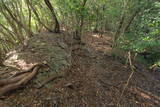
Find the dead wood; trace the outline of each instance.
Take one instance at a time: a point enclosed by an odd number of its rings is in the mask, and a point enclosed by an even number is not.
[[[2,95],[12,90],[13,90],[17,89],[23,85],[24,85],[30,81],[37,73],[40,67],[41,66],[36,66],[33,70],[33,72],[32,72],[18,82],[4,86],[5,87],[0,88],[0,95]]]
[[[57,76],[54,75],[50,77],[43,81],[37,88],[42,88],[43,86],[51,81],[55,80],[59,78],[62,78],[64,76],[59,76],[61,75]]]

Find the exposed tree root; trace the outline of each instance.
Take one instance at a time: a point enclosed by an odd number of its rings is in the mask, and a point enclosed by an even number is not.
[[[0,86],[3,86],[8,84],[15,83],[19,81],[23,78],[29,74],[27,73],[20,75],[16,77],[8,79],[0,80]]]
[[[25,73],[33,71],[33,70],[35,67],[36,66],[43,66],[44,64],[39,63],[37,64],[36,64],[32,66],[26,70],[22,71],[23,72],[18,72],[11,77],[15,77]]]
[[[0,75],[3,75],[9,73],[11,71],[4,71],[0,73]]]
[[[130,91],[137,94],[138,95],[146,99],[148,99],[155,103],[159,104],[160,102],[160,98],[156,95],[155,95],[150,92],[144,90],[138,87],[134,88],[133,87]]]
[[[37,88],[42,88],[43,86],[51,81],[55,80],[56,79],[64,77],[59,75],[60,76],[55,76],[57,75],[54,76],[55,75],[52,76],[43,81]]]
[[[31,72],[25,72],[27,71],[24,72],[21,74],[19,74],[14,77],[9,79],[3,80],[0,81],[0,86],[4,86],[1,88],[0,89],[0,96],[12,90],[18,89],[19,88],[23,85],[27,84],[32,78],[33,80],[33,78],[37,73],[40,67],[45,65],[43,64],[38,64],[34,66],[30,69],[28,70],[26,70],[29,71],[33,69],[33,71]]]

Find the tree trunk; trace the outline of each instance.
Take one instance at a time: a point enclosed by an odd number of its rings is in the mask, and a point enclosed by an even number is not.
[[[29,29],[31,32],[31,26],[32,14],[30,6],[29,7],[28,3],[26,3],[27,5],[28,11],[29,13],[28,20],[29,18],[28,23]]]
[[[117,45],[116,44],[115,42],[116,42],[118,38],[120,33],[121,33],[121,29],[123,25],[125,17],[125,15],[123,15],[120,22],[117,30],[114,36],[113,41],[113,47]]]
[[[128,32],[130,26],[134,20],[135,18],[139,13],[140,11],[141,13],[141,9],[139,7],[132,16],[130,20],[129,21],[129,22],[126,27],[125,26],[124,32]]]
[[[15,32],[14,32],[10,30],[2,24],[0,22],[0,27],[2,27],[12,38],[12,39],[16,40],[15,35],[16,35]]]
[[[33,35],[33,32],[30,32],[28,28],[19,20],[13,15],[15,14],[12,14],[12,12],[6,5],[3,0],[2,1],[4,9],[8,12],[8,13],[12,19],[16,22],[18,26],[20,26],[25,30],[28,35]]]
[[[83,28],[84,20],[84,16],[85,15],[81,14],[81,17],[79,21],[77,22],[80,22],[79,28],[77,30],[76,28],[75,35],[74,39],[75,39],[79,42],[77,43],[81,43],[81,37]],[[82,8],[83,6],[82,10],[84,8],[87,2],[87,0],[83,0]]]
[[[9,24],[13,31],[12,33],[14,34],[14,38],[15,36],[17,40],[18,38],[18,41],[22,41],[22,36],[19,34],[18,29],[16,25],[16,24],[12,18],[10,18],[10,16],[3,10],[5,9],[1,9],[1,12],[5,18],[8,24]],[[5,26],[1,24],[0,24],[5,30],[9,28],[5,28]]]
[[[26,0],[27,6],[28,4],[31,8],[37,19],[39,23],[43,26],[44,26],[44,28],[51,32],[53,31],[49,28],[41,21],[37,12],[36,9],[35,9],[30,1],[31,0]]]
[[[55,23],[54,31],[55,33],[59,33],[60,31],[60,26],[57,18],[53,7],[49,0],[44,0],[45,3],[51,12],[52,14],[53,19]]]
[[[82,14],[80,22],[80,35],[81,35],[83,27],[84,21],[84,15]],[[84,8],[86,4],[87,0],[84,0],[82,6]]]

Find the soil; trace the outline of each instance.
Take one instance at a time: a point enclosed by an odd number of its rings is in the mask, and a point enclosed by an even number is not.
[[[51,83],[51,87],[47,87],[45,86],[37,90],[35,83],[31,82],[26,86],[14,91],[7,94],[4,99],[1,99],[0,106],[2,102],[8,105],[4,105],[1,107],[8,107],[6,106],[15,107],[119,107],[160,107],[160,72],[150,72],[145,68],[140,65],[136,65],[138,66],[132,76],[127,87],[123,90],[127,83],[128,79],[132,72],[132,71],[128,65],[122,64],[120,60],[115,59],[111,54],[111,36],[108,35],[108,33],[101,36],[97,34],[87,33],[82,39],[85,44],[82,46],[78,44],[74,45],[74,47],[81,47],[79,48],[73,48],[72,51],[72,55],[71,59],[72,65],[68,68],[63,70],[64,74],[63,78],[59,78],[55,80]],[[72,45],[69,36],[64,39],[68,45],[72,48],[73,44]]]

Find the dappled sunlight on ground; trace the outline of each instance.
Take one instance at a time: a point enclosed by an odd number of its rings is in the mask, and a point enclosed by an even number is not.
[[[90,48],[94,50],[99,51],[105,54],[111,55],[111,49],[112,51],[111,44],[111,38],[112,40],[111,35],[109,35],[105,33],[101,35],[102,34],[94,33],[86,33],[88,34],[84,34],[86,35],[82,37],[82,40],[87,43],[87,44]]]
[[[145,90],[157,95],[159,87],[159,81],[149,76],[150,74],[144,68],[140,69],[137,69],[137,72],[135,72],[133,77],[125,91],[121,101],[119,100],[119,96],[121,96],[124,88],[126,84],[131,72],[130,68],[126,65],[122,64],[122,63],[111,56],[111,41],[112,39],[110,35],[106,34],[99,36],[99,34],[91,33],[87,33],[81,38],[84,43],[83,48],[73,49],[71,53],[72,54],[71,63],[72,63],[70,67],[63,70],[63,77],[53,81],[47,84],[43,87],[39,89],[35,88],[38,84],[43,82],[41,80],[36,81],[36,85],[34,81],[23,90],[18,90],[14,93],[9,95],[5,101],[12,107],[22,106],[29,107],[51,107],[55,106],[64,107],[116,107],[117,103],[120,101],[120,107],[160,107],[156,106],[160,102],[155,102],[153,98],[142,92],[139,92],[138,88]],[[38,59],[32,62],[39,61],[43,61],[47,59],[48,64],[53,62],[52,66],[53,64],[58,65],[58,62],[55,62],[57,58],[61,58],[60,53],[56,53],[59,55],[55,59],[49,60],[55,56],[51,56],[62,49],[60,48],[54,48],[53,50],[58,49],[55,51],[47,50],[46,53],[48,54],[44,54],[44,50],[46,50],[46,47],[44,47],[42,52],[38,51],[41,45],[37,44],[39,45],[34,46],[33,50],[25,50],[25,52],[32,51],[26,54],[26,60],[29,59],[28,54],[30,58],[31,56],[30,60],[34,60],[33,55],[34,53]],[[50,44],[48,48],[52,48],[53,44],[57,42],[60,35],[55,36],[55,35],[48,36],[44,33],[46,35],[39,36],[33,40],[34,44],[38,37],[39,39],[40,37],[41,43],[46,39],[45,43]],[[22,60],[17,60],[18,56],[19,56],[18,52],[11,52],[10,56],[12,56],[11,61],[22,66],[27,66],[26,62]],[[72,48],[72,45],[69,45],[68,49]],[[41,76],[37,75],[36,80]],[[68,44],[70,39],[66,39]],[[59,43],[54,45],[59,46]],[[38,75],[44,74],[43,72]],[[46,87],[49,85],[51,87]],[[70,38],[70,35],[67,36]],[[62,44],[62,48],[64,47]],[[38,55],[43,54],[45,55]],[[52,67],[54,68],[57,66]],[[64,51],[61,52],[64,53]]]
[[[94,35],[90,35],[94,37],[100,38],[100,35],[98,34],[92,34]]]
[[[20,70],[27,70],[33,66],[37,64],[35,63],[28,63],[24,60],[19,58],[19,53],[15,50],[11,51],[7,54],[7,56],[8,57],[3,63],[4,65],[16,68]]]

